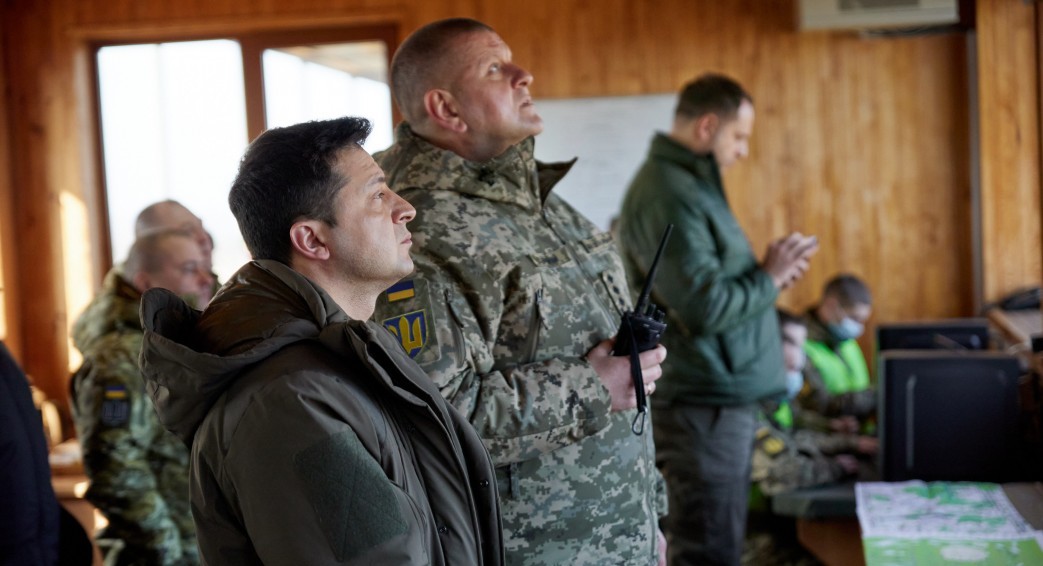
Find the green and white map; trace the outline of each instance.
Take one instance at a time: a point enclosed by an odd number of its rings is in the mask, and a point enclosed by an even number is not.
[[[856,501],[867,566],[955,564],[1014,565],[1043,565],[1043,534],[1032,529],[1015,509],[999,485],[983,483],[935,482],[908,481],[892,483],[859,483],[856,487]]]

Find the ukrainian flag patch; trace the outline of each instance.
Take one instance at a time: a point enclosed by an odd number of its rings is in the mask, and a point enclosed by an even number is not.
[[[101,421],[104,425],[111,426],[119,426],[127,423],[129,416],[129,405],[128,394],[125,386],[121,385],[105,386],[101,411]]]
[[[415,285],[412,279],[400,281],[386,290],[387,299],[389,303],[397,301],[411,298],[415,296]]]
[[[419,310],[384,320],[383,325],[394,335],[398,338],[404,349],[411,358],[415,358],[423,348],[426,343],[427,333],[425,310]]]

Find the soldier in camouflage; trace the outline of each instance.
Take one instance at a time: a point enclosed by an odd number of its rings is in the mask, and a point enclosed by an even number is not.
[[[407,121],[398,127],[394,146],[375,157],[386,173],[389,185],[418,209],[413,226],[415,273],[388,290],[378,302],[375,318],[396,334],[449,400],[476,427],[497,467],[507,560],[509,564],[657,564],[665,554],[656,518],[665,512],[664,486],[655,468],[652,435],[631,433],[635,399],[628,359],[610,355],[612,337],[631,298],[613,241],[550,191],[572,164],[547,165],[534,161],[532,137],[543,129],[527,91],[532,76],[511,62],[510,51],[494,31],[475,20],[455,19],[431,23],[409,37],[396,54],[391,68],[393,94]],[[653,391],[666,351],[661,346],[640,355],[647,392]]]
[[[741,563],[752,565],[803,565],[820,564],[797,540],[794,521],[790,518],[775,516],[769,511],[768,498],[788,491],[832,483],[856,476],[860,468],[857,455],[867,456],[876,452],[877,439],[849,434],[827,434],[806,430],[793,429],[778,418],[780,406],[779,402],[764,402],[755,436],[751,478],[753,485],[746,537]],[[779,316],[784,361],[787,372],[788,398],[783,405],[789,402],[802,387],[801,371],[805,363],[804,345],[808,332],[802,320],[780,309]]]
[[[91,483],[85,497],[107,517],[109,524],[97,539],[118,554],[116,564],[178,565],[199,563],[195,532],[188,501],[188,451],[184,444],[160,425],[153,406],[146,395],[138,361],[143,335],[138,313],[142,291],[155,287],[165,287],[187,298],[199,309],[209,301],[213,283],[203,253],[192,237],[182,232],[154,232],[135,241],[123,266],[107,273],[102,290],[73,325],[73,340],[85,359],[71,382],[71,402],[78,438],[83,450],[84,466]]]

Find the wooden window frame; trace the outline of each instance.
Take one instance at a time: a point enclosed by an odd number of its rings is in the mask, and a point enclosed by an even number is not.
[[[247,131],[247,140],[253,140],[267,129],[264,96],[263,54],[265,50],[285,47],[335,44],[368,41],[383,41],[387,47],[387,63],[390,68],[391,58],[398,46],[399,24],[393,21],[316,27],[303,26],[284,29],[258,30],[224,33],[215,32],[144,35],[121,39],[88,41],[90,87],[93,98],[91,108],[94,149],[93,154],[95,191],[85,197],[91,222],[93,239],[92,244],[94,264],[101,268],[95,275],[95,281],[100,283],[101,277],[115,264],[112,255],[104,161],[104,146],[101,125],[101,97],[97,56],[99,49],[112,46],[209,40],[236,40],[241,50]],[[401,119],[397,107],[392,103],[392,122],[396,123]]]

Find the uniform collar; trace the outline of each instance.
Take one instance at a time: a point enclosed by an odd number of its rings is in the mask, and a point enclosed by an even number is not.
[[[413,132],[408,123],[403,122],[396,128],[396,149],[411,152],[408,166],[409,170],[432,171],[436,173],[423,184],[426,189],[451,191],[492,201],[512,204],[531,211],[539,211],[554,186],[571,168],[575,161],[545,164],[536,160],[534,156],[534,138],[530,137],[511,147],[502,154],[485,162],[470,161],[451,151],[437,147]],[[406,188],[392,178],[390,182],[396,191]],[[409,184],[415,182],[415,174],[410,174]]]
[[[680,143],[663,133],[658,132],[653,139],[649,153],[651,157],[669,161],[689,171],[696,177],[712,181],[718,187],[722,187],[719,168],[712,153],[699,154],[695,153]]]

